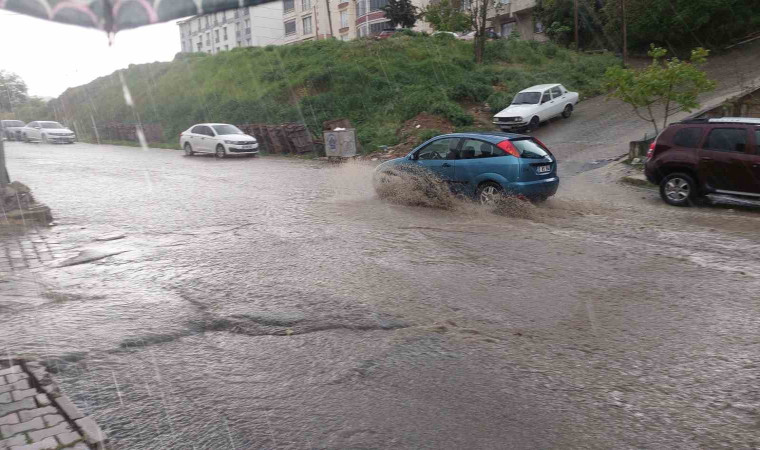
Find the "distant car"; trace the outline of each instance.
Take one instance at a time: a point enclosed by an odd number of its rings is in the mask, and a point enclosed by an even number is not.
[[[21,140],[28,142],[61,143],[73,144],[76,139],[75,133],[57,122],[51,121],[35,121],[28,124],[20,130]]]
[[[460,36],[457,34],[453,32],[445,31],[437,31],[433,33],[432,36],[450,36],[456,39],[458,39]]]
[[[715,118],[691,120],[671,124],[652,142],[646,158],[645,175],[650,182],[659,185],[661,198],[667,203],[674,206],[689,206],[701,197],[709,194],[758,200],[760,196],[760,118]]]
[[[206,153],[215,154],[219,159],[232,155],[246,155],[253,156],[259,153],[259,145],[256,138],[246,134],[234,125],[215,123],[196,124],[180,134],[180,146],[188,157],[198,153]]]
[[[495,115],[493,121],[501,130],[508,131],[526,129],[537,129],[540,123],[559,116],[569,119],[579,101],[579,94],[575,92],[570,92],[562,84],[545,84],[531,87],[518,93],[509,106]]]
[[[390,182],[393,176],[404,170],[426,169],[448,184],[452,191],[471,197],[485,204],[492,203],[501,195],[521,195],[533,200],[545,200],[556,193],[559,185],[559,178],[557,174],[557,161],[548,148],[536,138],[518,134],[496,132],[462,133],[441,135],[430,139],[413,150],[407,156],[385,162],[376,168],[375,183]]]
[[[0,125],[2,128],[2,132],[4,137],[9,140],[20,140],[20,130],[25,126],[24,122],[17,120],[0,120]]]
[[[386,39],[399,32],[403,30],[404,29],[385,29],[387,30],[382,30],[375,38],[375,39],[380,40]]]
[[[466,40],[468,41],[476,39],[476,31],[467,32],[457,36],[459,40]],[[501,36],[492,30],[486,30],[486,39],[492,40],[501,39]]]

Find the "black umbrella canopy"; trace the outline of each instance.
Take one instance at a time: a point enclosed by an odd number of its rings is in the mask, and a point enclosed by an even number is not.
[[[100,29],[111,32],[167,21],[183,17],[266,3],[273,0],[0,0],[0,8],[36,17],[58,22]]]

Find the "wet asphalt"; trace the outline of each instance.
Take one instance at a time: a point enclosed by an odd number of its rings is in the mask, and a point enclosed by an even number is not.
[[[370,183],[372,166],[268,157],[220,160],[209,157],[186,157],[177,151],[80,144],[61,146],[9,143],[6,148],[11,176],[32,186],[37,197],[53,209],[58,225],[49,231],[67,253],[87,249],[119,254],[81,265],[49,269],[36,274],[26,302],[0,300],[1,350],[46,359],[68,394],[109,431],[116,449],[171,448],[754,448],[760,445],[759,337],[760,312],[759,215],[756,211],[709,207],[678,209],[661,204],[654,191],[619,185],[611,167],[564,177],[560,194],[541,206],[519,206],[503,215],[465,202],[450,210],[414,207],[378,200]],[[562,159],[582,161],[582,150],[554,150]],[[124,238],[102,242],[97,238],[120,235]]]

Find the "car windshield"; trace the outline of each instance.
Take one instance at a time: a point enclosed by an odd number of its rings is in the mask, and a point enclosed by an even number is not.
[[[521,92],[516,95],[512,102],[512,105],[527,104],[538,104],[541,98],[541,93],[537,92]]]
[[[39,122],[41,128],[48,129],[59,129],[64,128],[62,125],[56,122]]]
[[[16,121],[10,120],[9,121],[5,121],[3,122],[3,126],[8,127],[23,127],[24,125],[24,123],[20,121]]]
[[[217,135],[244,134],[240,129],[232,125],[214,125],[213,128],[216,131]]]
[[[522,158],[531,159],[542,159],[550,155],[541,145],[540,145],[531,138],[527,138],[523,139],[519,139],[511,141],[514,146],[518,149]]]

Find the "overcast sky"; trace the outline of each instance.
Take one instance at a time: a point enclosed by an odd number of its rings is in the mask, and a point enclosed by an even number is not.
[[[171,60],[181,48],[178,28],[175,21],[118,32],[111,47],[107,36],[103,31],[61,24],[0,10],[0,69],[16,73],[27,83],[30,95],[56,97],[69,87],[78,86],[132,64]]]

